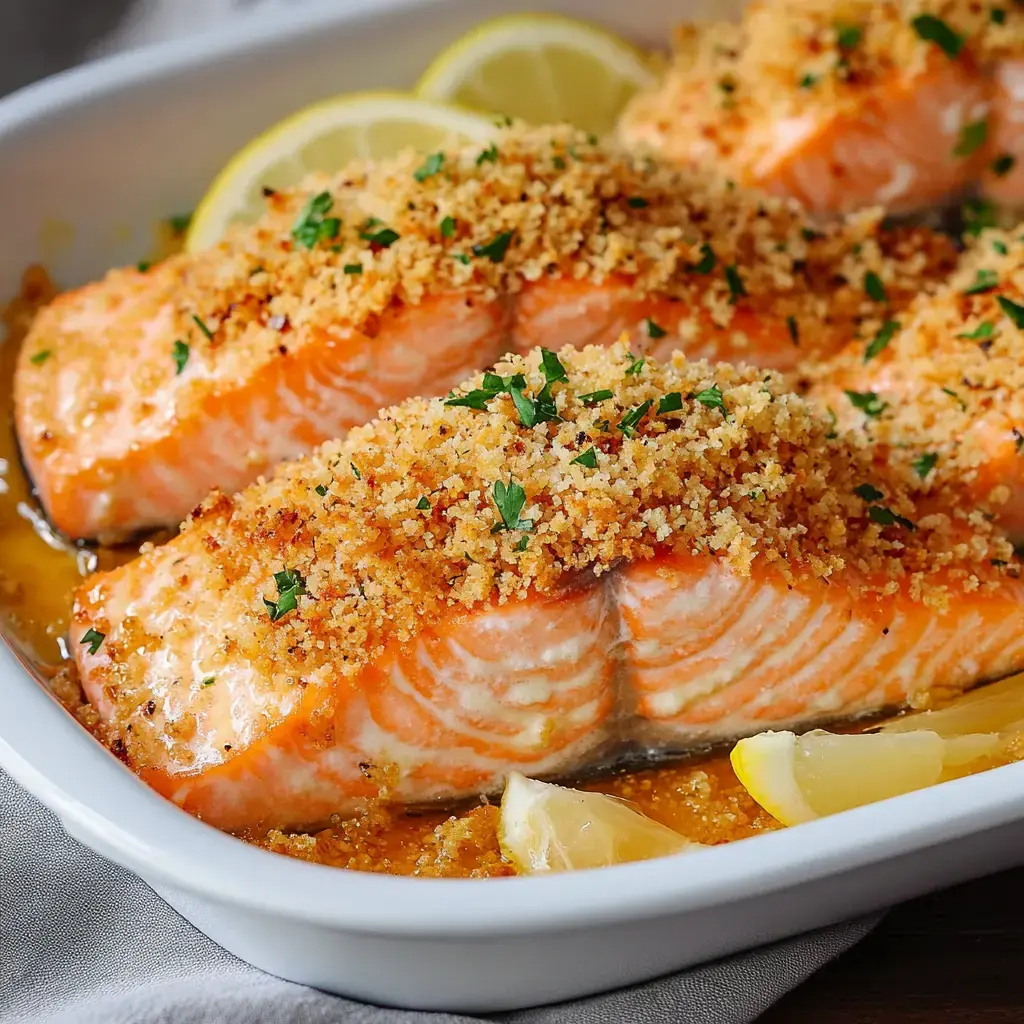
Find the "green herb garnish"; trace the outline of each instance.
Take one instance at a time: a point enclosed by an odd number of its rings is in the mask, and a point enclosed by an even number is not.
[[[314,489],[317,494],[322,497],[326,496],[328,492],[328,487],[322,484],[318,484]]]
[[[884,497],[884,493],[868,483],[857,486],[854,490],[854,493],[865,501],[870,502],[875,502]]]
[[[189,346],[179,339],[174,342],[172,348],[172,356],[176,369],[175,375],[180,375],[184,369],[188,361],[190,350]]]
[[[287,568],[274,574],[274,579],[278,592],[278,601],[274,603],[264,598],[264,603],[269,613],[272,622],[276,622],[289,612],[296,609],[298,597],[307,593],[305,578],[296,570]]]
[[[1006,10],[999,8],[992,8],[990,11],[990,19],[992,23],[1001,25],[1006,23]]]
[[[1024,307],[1003,296],[997,296],[997,302],[1003,311],[1013,322],[1019,328],[1024,328]]]
[[[1011,154],[1006,153],[998,156],[991,162],[990,166],[992,173],[998,177],[1004,177],[1012,170],[1016,163],[1016,157]]]
[[[958,338],[968,340],[982,340],[987,339],[993,336],[995,329],[994,324],[989,321],[983,321],[974,331],[968,332],[963,332],[957,335]]]
[[[691,394],[687,397],[694,399],[702,404],[709,409],[718,408],[727,416],[727,412],[722,393],[718,385],[716,384],[695,394]]]
[[[747,294],[744,284],[737,268],[734,264],[725,267],[725,276],[728,286],[730,294],[730,302],[735,305],[741,297],[745,297]]]
[[[648,207],[649,205],[648,201],[641,197],[636,196],[628,198],[627,202],[630,207],[636,209],[642,209]]]
[[[648,400],[643,403],[626,411],[616,428],[627,438],[635,436],[637,426],[652,406],[653,400]]]
[[[203,320],[196,315],[192,315],[192,319],[208,340],[213,341],[214,334],[208,327]]]
[[[799,329],[796,317],[791,315],[787,317],[786,323],[789,334],[794,345],[799,347]]]
[[[479,166],[486,162],[496,163],[498,158],[498,149],[493,142],[489,148],[479,153],[476,159],[476,165]]]
[[[652,318],[648,317],[644,321],[645,330],[648,337],[652,339],[659,339],[667,336],[667,331],[654,321]]]
[[[875,419],[881,416],[882,412],[888,407],[888,403],[881,400],[878,394],[873,392],[858,392],[850,390],[843,391],[853,406],[864,413],[868,418]]]
[[[472,257],[467,254],[452,254],[454,259],[464,265],[470,265]]]
[[[292,227],[291,234],[297,245],[312,250],[319,242],[335,239],[340,231],[341,221],[336,217],[327,217],[333,206],[333,198],[329,192],[325,191],[310,198]]]
[[[541,367],[547,383],[564,382],[568,380],[567,372],[556,353],[543,348],[541,350]]]
[[[52,354],[52,350],[45,349],[37,352],[30,357],[30,362],[35,365],[41,365],[47,361]]]
[[[956,391],[946,387],[942,387],[941,391],[954,399],[960,407],[962,411],[967,411],[967,406],[966,404]]]
[[[914,523],[907,519],[893,512],[888,507],[873,505],[868,508],[868,516],[873,522],[884,526],[899,525],[911,531],[915,531],[916,527]]]
[[[477,256],[485,256],[495,263],[501,263],[514,237],[514,231],[507,231],[499,234],[487,244],[479,244],[472,247],[473,254]]]
[[[95,656],[107,635],[90,627],[81,638],[80,643],[89,645],[88,653]]]
[[[665,394],[660,400],[656,412],[657,415],[665,414],[682,410],[683,406],[683,400],[681,392],[672,392]]]
[[[956,59],[959,55],[964,43],[964,38],[952,29],[945,21],[931,14],[919,14],[912,19],[911,24],[918,36],[924,41],[934,43],[951,59]]]
[[[423,164],[414,171],[413,176],[416,181],[421,183],[440,172],[444,163],[445,155],[443,152],[436,152],[427,157]]]
[[[526,495],[524,489],[510,478],[508,486],[501,479],[495,483],[493,489],[493,500],[502,521],[493,525],[491,529],[492,533],[513,530],[532,530],[534,525],[531,519],[521,519],[520,515],[526,503]]]
[[[423,495],[419,500],[415,506],[417,510],[424,511],[431,510],[431,505],[427,497]]]
[[[1015,440],[1015,449],[1018,456],[1024,449],[1024,434],[1017,428],[1015,427],[1011,429]]]
[[[546,384],[534,398],[525,395],[520,386],[512,385],[508,390],[523,426],[529,428],[543,422],[555,422],[560,420],[555,404],[550,392],[550,384]]]
[[[626,353],[630,361],[630,365],[625,369],[625,375],[630,376],[636,376],[640,374],[646,361],[645,358],[636,356],[631,353]]]
[[[451,216],[447,216],[441,221],[440,228],[441,237],[450,238],[454,237],[457,222],[455,218]]]
[[[148,261],[139,261],[136,266],[137,266],[137,270],[141,273],[146,273],[150,268],[152,264]]]
[[[365,231],[360,231],[359,237],[381,248],[389,248],[393,243],[399,239],[399,234],[390,228],[383,228],[377,232]]]
[[[808,72],[801,77],[798,84],[801,89],[809,89],[814,87],[819,80],[819,76],[815,74]]]
[[[215,682],[215,676],[208,676],[203,679],[201,683],[201,687],[207,687],[213,685]]]
[[[987,269],[979,269],[976,273],[975,280],[965,289],[964,294],[967,295],[980,294],[991,290],[998,285],[998,276],[995,271]]]
[[[900,326],[899,321],[889,320],[884,323],[867,346],[864,355],[864,362],[868,362],[880,354],[889,344]]]
[[[701,245],[701,258],[698,263],[689,265],[689,269],[696,273],[705,275],[711,273],[717,265],[717,258],[712,248],[709,244],[705,243]]]
[[[938,460],[938,454],[933,452],[928,452],[921,455],[912,461],[911,465],[920,479],[924,479],[934,468]]]
[[[193,213],[189,212],[184,214],[174,215],[167,218],[167,222],[174,233],[178,235],[184,234],[188,229],[192,221]]]
[[[343,270],[346,275],[360,275],[363,271],[363,267],[361,263],[357,263],[353,264],[345,264]]]
[[[887,294],[883,283],[878,274],[873,271],[869,271],[865,274],[864,283],[864,289],[869,298],[876,302],[883,303],[888,301]]]
[[[603,389],[594,392],[577,396],[579,401],[586,405],[594,405],[603,401],[613,398],[615,394],[610,390]]]
[[[571,464],[578,464],[593,469],[597,467],[597,460],[596,449],[592,446],[572,460]]]
[[[970,156],[982,147],[986,143],[988,132],[988,123],[983,119],[965,124],[961,129],[958,140],[952,152],[953,156],[962,158]]]
[[[841,25],[836,25],[835,28],[838,45],[840,49],[847,51],[851,50],[858,45],[861,40],[863,35],[863,31],[859,26]]]

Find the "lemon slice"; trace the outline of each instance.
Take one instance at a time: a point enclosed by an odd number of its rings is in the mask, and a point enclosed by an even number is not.
[[[793,825],[930,786],[947,779],[999,763],[1007,741],[997,733],[975,734],[945,738],[932,731],[921,730],[892,734],[837,735],[818,730],[797,737],[793,732],[766,732],[737,742],[730,757],[736,775],[755,801],[784,825]]]
[[[702,848],[665,826],[641,814],[624,801],[602,794],[576,790],[529,779],[515,772],[508,775],[500,809],[499,840],[502,853],[521,873],[538,873],[600,867],[641,860]]]
[[[479,26],[442,51],[421,79],[415,92],[426,99],[451,103],[536,124],[566,122],[599,136],[609,132],[631,95],[654,84],[655,74],[642,52],[606,30],[561,16],[532,14],[497,18]]]
[[[342,95],[300,110],[257,137],[233,157],[213,183],[195,211],[185,243],[187,251],[194,252],[215,244],[232,222],[254,222],[265,209],[264,188],[281,189],[298,184],[310,171],[336,171],[355,159],[379,160],[392,156],[408,146],[429,152],[451,139],[485,141],[495,133],[493,119],[401,93],[378,92]]]

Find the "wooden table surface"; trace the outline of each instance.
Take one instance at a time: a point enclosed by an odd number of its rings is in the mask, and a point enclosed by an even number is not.
[[[865,940],[795,990],[761,1018],[761,1024],[942,1024],[1023,1024],[1024,1015],[1024,869],[1017,869],[910,902],[889,912],[874,932]]]

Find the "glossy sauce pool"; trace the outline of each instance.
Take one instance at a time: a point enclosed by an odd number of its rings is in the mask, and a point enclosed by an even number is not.
[[[96,727],[96,716],[83,700],[64,657],[73,591],[90,572],[110,568],[135,556],[136,548],[80,548],[68,545],[50,531],[38,510],[19,461],[12,420],[12,381],[18,350],[36,308],[55,293],[45,271],[31,267],[24,276],[21,296],[9,303],[2,314],[7,337],[0,345],[0,400],[4,419],[0,431],[0,623],[9,642],[23,654],[66,707],[87,727]],[[326,864],[360,870],[431,876],[495,876],[515,873],[501,858],[496,837],[497,807],[485,804],[413,814],[374,804],[358,816],[311,835],[277,833],[243,838],[273,851]],[[695,841],[707,844],[723,843],[780,826],[752,800],[736,779],[725,756],[670,766],[612,774],[582,782],[581,787],[627,798],[646,813]]]

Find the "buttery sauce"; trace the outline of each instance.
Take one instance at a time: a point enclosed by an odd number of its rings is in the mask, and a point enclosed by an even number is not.
[[[12,385],[18,350],[36,310],[56,293],[45,271],[36,267],[26,270],[20,295],[8,304],[1,315],[7,336],[0,345],[0,400],[3,414],[0,429],[0,626],[5,637],[69,711],[86,727],[99,734],[97,715],[84,700],[65,656],[73,591],[90,572],[114,567],[136,555],[137,547],[95,548],[68,544],[49,528],[35,501],[20,463],[13,424]],[[243,838],[269,850],[302,859],[357,870],[428,876],[501,876],[515,873],[500,855],[497,838],[497,807],[483,802],[476,806],[412,813],[372,803],[361,814],[315,834],[286,834],[278,832]],[[723,843],[779,827],[746,793],[723,756],[639,771],[620,772],[581,782],[581,787],[622,797],[691,840],[707,844]]]

